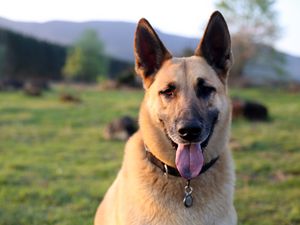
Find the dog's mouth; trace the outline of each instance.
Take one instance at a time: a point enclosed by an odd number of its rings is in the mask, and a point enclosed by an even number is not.
[[[205,135],[205,138],[199,141],[199,138],[193,142],[189,142],[178,137],[177,132],[171,132],[171,130],[167,129],[163,120],[160,120],[164,129],[166,137],[168,138],[176,153],[175,163],[177,168],[179,172],[182,177],[188,180],[195,178],[199,175],[204,164],[204,159],[203,152],[207,146],[211,137],[214,132],[215,126],[218,120],[218,113],[213,119],[209,130],[207,135]]]
[[[176,166],[181,176],[188,180],[190,180],[198,176],[199,175],[204,164],[204,162],[203,151],[208,144],[211,134],[202,142],[188,143],[177,143],[173,141],[169,136],[169,138],[173,147],[176,152],[176,158],[175,160]]]
[[[204,164],[204,159],[203,152],[207,146],[212,135],[214,130],[214,124],[206,138],[202,141],[200,142],[184,143],[180,143],[180,141],[174,141],[174,139],[166,133],[166,134],[172,145],[174,150],[176,150],[176,158],[175,160],[176,166],[181,176],[188,180],[190,180],[198,176],[199,175]]]
[[[204,141],[200,142],[194,142],[196,143],[200,143],[200,148],[201,146],[202,151],[204,151],[208,144],[210,138],[212,134],[212,132],[210,132],[206,139]],[[179,148],[178,147],[179,144],[172,140],[172,139],[166,132],[166,135],[170,142],[172,146],[175,151]],[[187,142],[186,144],[188,144]]]

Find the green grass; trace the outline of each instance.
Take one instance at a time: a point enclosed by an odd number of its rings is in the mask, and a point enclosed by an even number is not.
[[[0,225],[36,225],[47,224],[72,225],[92,224],[94,213],[102,197],[114,178],[121,164],[124,143],[105,141],[102,137],[102,132],[106,123],[121,115],[129,114],[137,117],[139,105],[143,95],[142,91],[100,91],[95,89],[79,88],[74,90],[83,100],[82,104],[63,103],[59,101],[60,88],[47,92],[40,98],[29,97],[20,92],[14,92],[0,93]],[[232,91],[232,95],[258,100],[264,103],[269,107],[272,120],[267,123],[252,123],[242,120],[234,121],[232,128],[232,133],[237,176],[235,204],[238,212],[239,224],[246,225],[272,225],[276,224],[291,225],[300,224],[300,94],[288,94],[275,89],[249,89]]]

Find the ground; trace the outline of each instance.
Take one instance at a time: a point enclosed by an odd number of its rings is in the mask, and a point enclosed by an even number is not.
[[[119,116],[127,114],[136,117],[143,92],[123,90],[111,91],[101,91],[96,88],[78,88],[70,90],[82,99],[82,103],[67,103],[59,101],[59,96],[62,91],[63,87],[56,87],[52,90],[44,93],[43,97],[32,97],[26,96],[21,92],[0,92],[0,225],[34,225],[47,224],[72,225],[92,224],[94,213],[105,192],[113,180],[121,164],[124,142],[105,141],[102,136],[102,131],[106,123]],[[233,90],[231,95],[257,100],[267,105],[270,109],[271,121],[263,123],[251,123],[241,119],[234,122],[232,126],[232,139],[231,144],[236,166],[237,178],[235,203],[240,225],[272,225],[276,224],[291,225],[300,224],[300,93],[286,93],[278,89],[257,89]]]

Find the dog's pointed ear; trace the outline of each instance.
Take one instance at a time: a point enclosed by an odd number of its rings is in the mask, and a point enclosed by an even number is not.
[[[212,66],[215,70],[219,76],[222,81],[226,80],[228,72],[232,64],[231,41],[229,31],[226,23],[224,18],[220,12],[216,11],[211,16],[202,39],[195,52],[195,56],[200,56],[205,58],[208,64]]]
[[[155,74],[159,69],[162,65],[165,60],[172,58],[172,56],[165,47],[154,30],[146,19],[142,18],[139,22],[135,34],[134,46],[135,62],[135,69],[137,74],[142,77],[145,88],[148,88],[152,83],[154,79]]]

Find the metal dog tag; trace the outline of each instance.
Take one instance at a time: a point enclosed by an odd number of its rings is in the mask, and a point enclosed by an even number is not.
[[[184,206],[188,208],[192,206],[193,204],[193,199],[191,194],[192,194],[193,189],[190,185],[190,179],[189,181],[188,179],[187,184],[185,187],[185,196],[183,200]]]
[[[188,208],[192,206],[193,204],[193,199],[191,195],[186,195],[183,200],[184,206]]]

